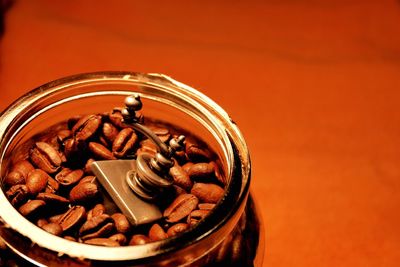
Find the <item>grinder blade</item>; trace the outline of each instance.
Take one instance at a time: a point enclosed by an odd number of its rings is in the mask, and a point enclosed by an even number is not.
[[[106,190],[122,212],[133,225],[139,225],[149,223],[157,220],[161,218],[162,214],[159,208],[155,204],[147,202],[138,197],[127,184],[126,177],[129,171],[136,171],[136,160],[106,160],[102,161],[96,161],[91,164],[91,169],[101,184]]]

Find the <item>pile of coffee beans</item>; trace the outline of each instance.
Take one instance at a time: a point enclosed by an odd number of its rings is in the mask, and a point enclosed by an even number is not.
[[[174,156],[175,165],[170,169],[170,174],[174,181],[174,186],[156,201],[163,212],[163,218],[153,224],[137,227],[131,225],[125,215],[107,201],[106,194],[89,167],[91,163],[98,160],[135,159],[139,153],[149,153],[153,155],[157,152],[155,144],[123,123],[122,115],[119,108],[110,112],[72,117],[65,122],[51,128],[31,139],[23,157],[14,160],[3,180],[3,187],[10,202],[22,215],[45,231],[69,240],[95,245],[108,246],[137,245],[172,237],[193,227],[209,213],[223,196],[226,182],[220,171],[220,165],[215,154],[203,143],[192,135],[180,131],[177,127],[153,121],[147,121],[143,124],[150,128],[166,144],[170,139],[181,134],[186,135],[185,149]]]

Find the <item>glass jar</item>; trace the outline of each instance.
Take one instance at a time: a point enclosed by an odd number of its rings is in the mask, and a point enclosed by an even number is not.
[[[107,266],[111,264],[121,266],[262,266],[264,236],[259,214],[249,193],[251,168],[248,150],[240,131],[223,109],[206,96],[192,88],[161,74],[147,74],[128,72],[100,72],[71,76],[48,83],[21,97],[2,113],[0,119],[0,129],[1,187],[12,155],[15,158],[19,146],[38,133],[77,114],[101,113],[122,105],[125,97],[137,92],[143,100],[143,114],[147,117],[172,124],[198,136],[218,155],[223,171],[228,180],[224,197],[207,217],[195,227],[175,237],[143,245],[119,247],[102,247],[73,242],[47,233],[29,221],[16,210],[7,199],[4,192],[0,189],[0,218],[2,222],[0,229],[0,237],[9,248],[0,252],[3,258],[12,257],[19,264],[70,266]]]

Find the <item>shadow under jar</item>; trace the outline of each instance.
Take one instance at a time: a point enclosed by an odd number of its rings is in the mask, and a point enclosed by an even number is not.
[[[97,266],[148,266],[261,266],[264,252],[264,235],[259,215],[249,192],[251,168],[247,147],[239,130],[222,108],[199,92],[162,74],[147,74],[128,72],[100,72],[72,76],[51,82],[40,87],[21,97],[2,113],[0,119],[0,150],[1,168],[0,217],[0,240],[2,244],[0,251],[0,264],[12,259],[16,265]],[[25,218],[9,201],[5,193],[6,186],[4,180],[12,163],[22,147],[29,143],[32,137],[59,123],[64,122],[74,115],[91,114],[101,114],[123,105],[125,97],[133,94],[139,94],[143,102],[142,112],[146,119],[162,122],[174,126],[191,135],[199,137],[215,155],[220,167],[220,171],[226,180],[224,195],[207,216],[193,227],[179,234],[162,240],[139,245],[132,245],[117,247],[104,247],[71,241],[46,232]]]

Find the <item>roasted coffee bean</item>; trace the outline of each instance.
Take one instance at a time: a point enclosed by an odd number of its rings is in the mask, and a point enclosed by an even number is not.
[[[133,235],[129,243],[129,245],[141,245],[151,242],[151,239],[145,235],[139,234],[135,234],[137,235]]]
[[[224,193],[224,189],[221,187],[217,185],[209,183],[195,183],[193,187],[192,186],[191,194],[195,195],[201,202],[212,203],[216,203],[223,197]]]
[[[199,209],[204,210],[212,210],[215,206],[217,204],[211,203],[199,203],[198,206]]]
[[[92,238],[94,239],[89,239],[84,241],[85,244],[87,244],[100,246],[113,247],[117,247],[121,245],[116,241],[108,238]]]
[[[47,193],[56,193],[59,189],[59,184],[56,180],[49,176],[48,179],[45,191]]]
[[[58,224],[56,223],[50,223],[43,225],[41,228],[47,232],[57,236],[61,236],[63,232],[63,228]]]
[[[173,225],[167,230],[167,234],[169,237],[174,236],[187,230],[188,228],[189,230],[189,225],[185,223],[178,223]]]
[[[195,225],[196,224],[201,220],[203,219],[208,215],[209,211],[210,210],[195,210],[191,212],[187,219],[187,223],[191,226]]]
[[[67,168],[63,168],[55,177],[55,178],[61,185],[66,186],[70,186],[75,184],[79,182],[79,181],[82,177],[84,173],[83,170],[79,169],[74,170]]]
[[[17,162],[13,165],[13,166],[10,173],[5,177],[4,183],[9,186],[12,186],[17,184],[21,184],[25,183],[25,180],[28,175],[34,168],[30,162],[26,160],[21,160]]]
[[[102,133],[108,145],[112,145],[115,139],[119,132],[117,128],[112,124],[107,122],[106,122],[103,124]]]
[[[64,232],[70,230],[70,229],[78,226],[85,220],[86,216],[86,212],[84,207],[82,206],[72,206],[69,210],[60,217],[57,222],[62,228]]]
[[[147,153],[153,156],[157,153],[157,146],[151,140],[147,139],[144,140],[140,142],[140,147],[136,152],[137,156],[138,155],[142,153]]]
[[[46,219],[42,218],[39,218],[36,222],[35,224],[39,227],[41,228],[42,226],[49,223]]]
[[[189,176],[183,169],[183,168],[176,163],[175,163],[173,167],[171,169],[170,167],[169,173],[172,177],[174,181],[174,184],[179,186],[189,191],[192,188],[193,184]]]
[[[104,214],[106,211],[106,209],[104,205],[102,204],[96,204],[92,209],[88,211],[87,216],[87,220],[91,220],[94,217]]]
[[[109,115],[109,119],[112,123],[115,126],[119,128],[123,128],[124,126],[122,122],[123,121],[123,117],[121,111],[117,109],[114,109]]]
[[[148,127],[153,133],[157,135],[160,140],[165,143],[166,142],[170,139],[171,135],[168,129],[166,128],[159,127],[157,126],[149,125]]]
[[[89,158],[86,163],[84,167],[84,174],[87,175],[94,175],[94,174],[91,168],[91,164],[95,161],[93,158]]]
[[[72,137],[72,131],[68,130],[69,129],[65,129],[63,130],[59,130],[57,133],[57,141],[60,145],[64,145],[64,142],[68,139]]]
[[[109,215],[105,214],[101,214],[92,218],[84,223],[79,230],[79,234],[80,234],[82,240],[103,237],[110,233],[114,228],[114,224],[113,221]]]
[[[84,141],[85,141],[94,135],[100,126],[102,121],[101,116],[97,115],[87,115],[83,117],[73,126],[72,130],[74,137],[74,138],[78,143],[78,144]]]
[[[99,192],[97,185],[94,183],[89,183],[85,182],[87,183],[80,183],[74,187],[72,189],[69,194],[69,197],[70,201],[77,203],[82,203],[90,201],[97,197]]]
[[[194,162],[207,162],[210,160],[211,156],[208,150],[204,149],[200,146],[199,145],[192,142],[190,141],[192,140],[186,140],[186,144],[185,149],[187,155],[190,160]]]
[[[124,128],[126,129],[121,130],[114,140],[112,147],[112,151],[114,155],[118,158],[121,158],[126,156],[134,147],[138,139],[137,135],[136,134],[133,129],[129,128]]]
[[[95,158],[101,160],[112,160],[116,159],[111,151],[101,144],[94,142],[90,142],[88,148],[89,146],[89,149],[92,153]]]
[[[188,174],[193,181],[201,181],[206,182],[215,179],[215,167],[214,163],[197,163],[192,165],[188,171]]]
[[[76,115],[72,117],[71,117],[67,120],[67,124],[68,128],[69,129],[71,130],[74,126],[82,117],[82,115]]]
[[[65,215],[65,213],[61,213],[63,214],[59,214],[53,215],[49,217],[48,216],[48,220],[47,218],[48,222],[55,223],[59,223],[59,222],[61,218],[61,217]]]
[[[59,207],[65,206],[69,204],[69,200],[59,195],[53,193],[49,193],[43,192],[45,193],[39,193],[36,197],[37,199],[45,201],[47,204],[52,205]]]
[[[168,236],[159,224],[153,224],[149,231],[148,237],[149,235],[150,240],[155,241],[162,240],[168,238]]]
[[[189,161],[190,162],[188,162],[183,165],[182,164],[182,169],[187,173],[188,173],[190,168],[194,165],[194,163]]]
[[[127,218],[124,214],[120,213],[115,213],[111,216],[114,221],[115,226],[117,231],[120,233],[124,233],[124,234],[130,231],[130,224]]]
[[[213,162],[209,162],[214,165],[214,170],[215,170],[214,174],[218,182],[222,185],[226,185],[227,182],[224,175],[222,174],[218,164],[216,162],[212,161]]]
[[[78,184],[89,183],[96,183],[97,179],[96,180],[96,176],[88,175],[90,176],[86,176],[81,179]]]
[[[48,183],[49,178],[51,178],[47,173],[40,169],[36,169],[32,171],[31,171],[26,179],[26,185],[32,195],[35,195],[42,191],[44,191]]]
[[[186,194],[187,192],[186,190],[179,186],[175,185],[173,185],[172,190],[173,194],[174,192],[175,198],[182,194]]]
[[[17,207],[27,200],[29,196],[29,190],[27,186],[19,184],[20,185],[15,185],[10,188],[6,193],[7,198],[10,200],[11,204],[15,207]]]
[[[24,184],[26,178],[21,172],[14,170],[10,172],[9,172],[6,177],[5,176],[4,182],[7,186],[11,186],[19,184]]]
[[[30,151],[30,158],[34,165],[46,172],[51,174],[57,172],[61,165],[62,161],[60,155],[56,149],[47,143],[43,142],[36,142],[34,147]]]
[[[67,139],[64,143],[64,152],[67,159],[73,162],[76,162],[79,157],[81,156],[82,152],[78,147],[78,143],[75,139],[71,138],[69,139]]]
[[[109,237],[110,240],[113,240],[119,243],[121,246],[126,244],[127,240],[127,239],[125,235],[121,233],[116,233],[118,234],[115,234]]]
[[[44,201],[40,200],[31,200],[21,206],[18,210],[23,216],[27,217],[32,215],[36,213],[42,208],[44,207],[46,203]]]
[[[192,211],[196,208],[199,201],[197,197],[195,195],[189,194],[183,194],[178,196],[164,212],[164,216],[166,221],[172,223],[177,222],[189,215]]]

